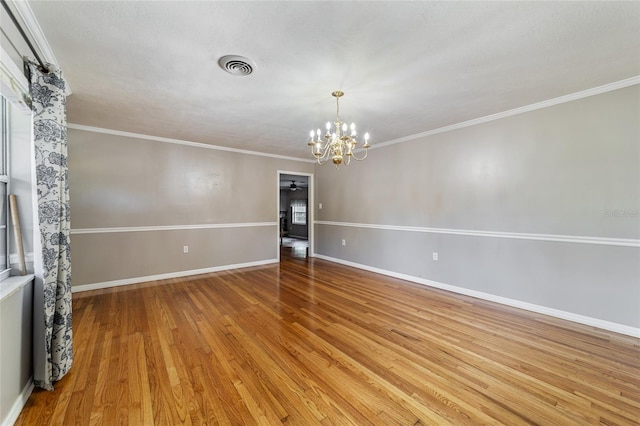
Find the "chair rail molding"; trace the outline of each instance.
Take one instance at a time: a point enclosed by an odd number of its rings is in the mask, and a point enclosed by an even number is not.
[[[373,229],[397,231],[458,235],[513,239],[534,240],[556,242],[560,242],[588,244],[634,247],[640,247],[640,239],[632,239],[568,235],[523,233],[455,229],[403,226],[374,224],[327,221],[314,221],[314,225],[323,225]]]

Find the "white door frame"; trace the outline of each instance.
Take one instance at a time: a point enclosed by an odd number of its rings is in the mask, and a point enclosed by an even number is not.
[[[278,224],[276,232],[277,260],[280,262],[280,184],[281,175],[291,175],[308,177],[308,192],[307,215],[308,237],[308,244],[309,246],[308,257],[314,257],[314,214],[315,210],[314,197],[314,174],[301,172],[292,171],[278,170],[277,173],[277,212],[277,222]]]

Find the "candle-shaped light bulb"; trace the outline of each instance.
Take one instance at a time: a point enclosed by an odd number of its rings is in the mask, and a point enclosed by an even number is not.
[[[350,126],[351,131],[354,132],[356,127],[355,125],[356,124],[352,122]]]
[[[347,128],[347,124],[345,123],[343,123],[342,127],[342,131],[345,132],[346,132]]]
[[[313,141],[315,133],[312,129],[310,132],[310,137],[312,141]]]
[[[318,127],[316,134],[318,138],[320,138],[321,132],[321,131]]]
[[[326,129],[328,132],[331,128],[331,124],[332,123],[328,122],[326,124]]]
[[[366,143],[368,143],[369,136],[368,132],[367,133],[366,132],[364,136],[365,142]]]

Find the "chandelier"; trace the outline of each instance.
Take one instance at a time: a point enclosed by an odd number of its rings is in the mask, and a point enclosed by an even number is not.
[[[316,158],[318,163],[322,165],[331,160],[337,167],[341,164],[349,165],[352,158],[358,161],[362,161],[366,158],[370,145],[368,142],[369,134],[365,132],[364,139],[364,155],[360,158],[355,155],[355,151],[359,142],[356,140],[356,127],[354,123],[349,126],[340,120],[339,113],[339,99],[345,94],[341,91],[335,91],[331,94],[336,98],[336,118],[333,131],[330,122],[326,122],[326,132],[322,138],[320,128],[315,131],[311,130],[310,135],[310,141],[306,144],[311,148],[311,152]]]

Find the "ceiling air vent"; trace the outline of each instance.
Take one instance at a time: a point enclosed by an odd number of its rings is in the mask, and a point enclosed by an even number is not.
[[[218,62],[219,66],[224,70],[229,73],[233,75],[237,75],[242,76],[251,74],[253,72],[255,65],[252,61],[247,58],[241,56],[233,55],[228,55],[220,58]]]

